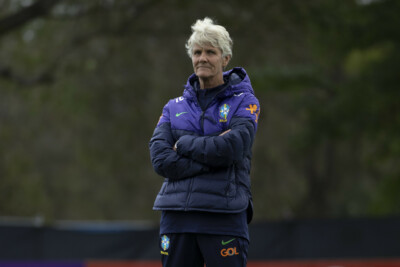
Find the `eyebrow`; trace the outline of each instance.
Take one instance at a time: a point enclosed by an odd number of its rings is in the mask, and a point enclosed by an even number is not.
[[[193,49],[193,52],[205,50],[206,51],[217,51],[217,48],[210,47],[212,48],[197,48]]]

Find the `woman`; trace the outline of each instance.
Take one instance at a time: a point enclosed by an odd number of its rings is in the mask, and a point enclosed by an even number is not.
[[[171,100],[166,104],[149,144],[152,164],[156,172],[165,178],[163,185],[156,198],[153,209],[162,211],[160,229],[160,244],[163,266],[205,266],[209,267],[216,266],[246,266],[249,240],[248,225],[252,217],[252,199],[250,189],[251,150],[260,112],[259,102],[255,96],[249,78],[243,68],[236,68],[223,72],[232,57],[232,40],[224,27],[214,24],[210,18],[196,21],[192,28],[193,32],[186,44],[187,52],[192,61],[194,73],[189,77],[182,96]]]

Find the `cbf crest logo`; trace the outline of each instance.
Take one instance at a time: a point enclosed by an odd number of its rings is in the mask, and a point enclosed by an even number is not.
[[[164,235],[163,235],[161,239],[161,246],[164,251],[168,250],[168,249],[170,245],[170,238],[168,236]]]
[[[228,104],[224,104],[220,106],[219,110],[219,114],[220,118],[219,122],[227,122],[227,117],[230,110],[230,106]]]

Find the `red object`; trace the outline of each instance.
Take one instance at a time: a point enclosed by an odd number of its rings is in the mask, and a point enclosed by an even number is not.
[[[297,260],[289,261],[252,261],[248,262],[247,267],[400,267],[400,259],[375,259],[367,260],[369,259],[351,260],[336,260]],[[87,267],[161,267],[161,260],[159,261],[89,261],[84,265]]]

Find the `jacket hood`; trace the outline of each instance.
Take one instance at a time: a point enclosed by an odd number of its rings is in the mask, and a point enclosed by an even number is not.
[[[227,85],[223,91],[216,96],[218,97],[226,97],[230,96],[234,94],[247,93],[254,94],[249,77],[244,69],[240,67],[236,67],[223,73],[223,77],[227,84]],[[183,95],[186,99],[190,99],[196,97],[196,92],[199,87],[199,81],[197,76],[193,73],[188,79],[184,90]]]

